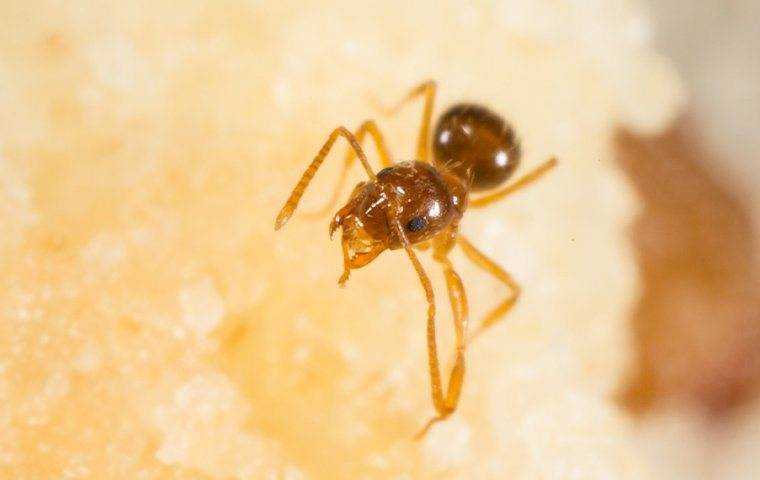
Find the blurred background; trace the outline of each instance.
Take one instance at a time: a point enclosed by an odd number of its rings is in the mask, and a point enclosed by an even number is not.
[[[372,3],[339,0],[136,2],[0,0],[0,478],[284,478],[760,479],[760,158],[760,3],[751,1],[507,0]],[[535,187],[487,211],[468,213],[462,231],[521,282],[525,291],[513,313],[468,351],[468,374],[459,411],[417,444],[408,438],[432,412],[426,366],[422,294],[403,255],[385,254],[339,289],[340,251],[326,236],[326,222],[298,217],[276,236],[271,227],[276,211],[331,128],[377,116],[397,159],[410,157],[419,119],[419,104],[392,119],[380,117],[369,99],[390,103],[427,77],[439,81],[438,110],[463,99],[485,103],[511,120],[523,142],[525,170],[556,154],[562,166]],[[468,290],[474,322],[505,292],[457,255],[453,258]],[[304,201],[303,213],[317,209],[333,186],[339,162],[327,162]],[[453,341],[444,293],[438,293],[442,358]],[[445,292],[434,263],[424,260],[439,292]]]
[[[698,2],[648,2],[656,24],[656,43],[675,63],[688,90],[688,103],[680,120],[666,134],[645,141],[622,133],[619,139],[621,163],[646,201],[645,210],[631,229],[646,287],[633,316],[639,357],[630,382],[621,390],[621,402],[633,411],[644,415],[643,433],[662,465],[678,465],[671,473],[674,478],[755,478],[760,472],[755,444],[760,433],[760,404],[757,399],[760,370],[760,283],[759,279],[760,199],[756,185],[759,177],[760,59],[750,51],[760,40],[760,4],[746,1],[717,2],[705,0]]]

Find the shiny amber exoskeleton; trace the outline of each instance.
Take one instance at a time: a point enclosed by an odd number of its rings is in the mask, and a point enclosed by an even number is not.
[[[416,161],[406,161],[387,167],[378,173],[376,181],[362,184],[357,188],[346,206],[337,213],[331,226],[331,231],[343,227],[343,236],[349,238],[353,252],[365,252],[376,244],[383,248],[396,249],[403,247],[401,240],[389,223],[386,214],[391,205],[391,196],[386,193],[392,191],[397,210],[396,216],[404,230],[408,241],[414,244],[430,239],[447,227],[458,222],[466,207],[467,189],[461,178],[446,171],[442,171],[427,163]]]
[[[435,163],[470,181],[471,191],[481,191],[497,187],[505,182],[517,168],[520,158],[520,145],[511,126],[495,113],[482,106],[470,104],[459,104],[447,110],[438,121],[433,138],[433,156]]]
[[[488,108],[472,104],[460,104],[449,109],[441,116],[432,139],[433,163],[429,161],[430,128],[436,85],[430,80],[412,90],[391,113],[413,98],[424,94],[425,106],[417,143],[417,160],[392,163],[381,134],[374,121],[366,121],[353,134],[342,126],[335,129],[304,173],[276,218],[275,229],[281,228],[290,218],[307,187],[337,139],[343,136],[350,145],[338,185],[339,192],[347,170],[357,156],[370,179],[356,185],[347,203],[334,216],[330,224],[330,236],[340,228],[344,267],[339,283],[346,283],[351,270],[366,266],[386,249],[404,249],[420,278],[428,303],[427,328],[428,355],[433,403],[437,413],[417,435],[422,435],[436,422],[447,418],[457,407],[465,372],[464,352],[467,343],[504,316],[514,304],[519,294],[519,286],[507,272],[474,247],[459,231],[459,223],[468,206],[478,208],[500,199],[533,182],[557,164],[551,159],[513,183],[472,200],[468,193],[497,188],[504,184],[519,165],[520,146],[510,125]],[[456,337],[456,356],[445,394],[442,386],[435,334],[435,301],[431,284],[414,251],[414,247],[427,248],[432,244],[434,259],[442,266],[453,311]],[[490,311],[472,334],[467,335],[468,308],[464,287],[447,256],[457,244],[468,258],[507,286],[509,295]],[[373,138],[384,168],[375,174],[360,145],[367,133]]]

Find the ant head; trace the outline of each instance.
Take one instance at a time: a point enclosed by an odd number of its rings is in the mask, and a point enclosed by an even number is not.
[[[398,228],[402,228],[405,237],[413,244],[427,240],[431,238],[454,222],[458,222],[466,207],[467,189],[456,176],[440,171],[425,162],[400,162],[379,172],[375,181],[357,185],[348,203],[336,215],[331,225],[331,234],[338,226],[342,227],[344,240],[354,254],[360,254],[398,248],[403,246],[398,234]]]

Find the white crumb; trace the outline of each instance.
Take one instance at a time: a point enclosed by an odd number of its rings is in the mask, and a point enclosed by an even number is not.
[[[194,283],[185,286],[179,293],[179,300],[184,324],[200,338],[205,337],[219,325],[225,314],[225,304],[210,278],[205,278]]]

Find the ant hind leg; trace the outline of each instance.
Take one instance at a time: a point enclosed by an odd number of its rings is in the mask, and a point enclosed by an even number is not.
[[[466,238],[460,235],[457,239],[457,242],[467,257],[480,268],[488,272],[502,283],[508,287],[509,291],[508,296],[488,313],[472,334],[468,336],[467,341],[468,344],[501,319],[511,310],[519,297],[521,290],[519,285],[506,270],[505,270],[471,244]]]
[[[429,162],[429,152],[430,130],[433,109],[437,87],[436,82],[431,79],[420,84],[408,92],[397,104],[390,108],[381,108],[386,115],[394,115],[404,106],[418,96],[424,95],[425,99],[424,108],[418,136],[416,155],[418,160],[425,162]]]
[[[511,194],[533,183],[541,178],[545,174],[558,165],[557,158],[551,158],[546,161],[513,183],[499,190],[476,199],[471,199],[468,206],[472,208],[480,208],[491,204],[502,199]]]

